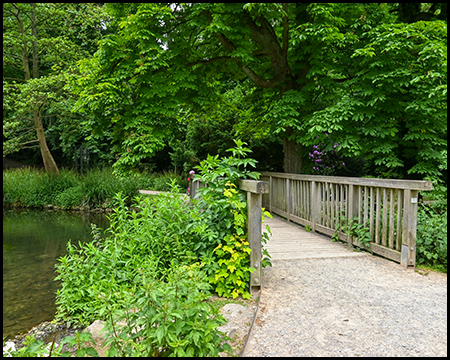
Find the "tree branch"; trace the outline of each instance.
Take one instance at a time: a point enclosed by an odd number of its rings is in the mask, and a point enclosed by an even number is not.
[[[9,77],[3,77],[3,80],[10,80],[19,81],[26,82],[26,80],[24,79]]]
[[[289,27],[287,13],[287,9],[288,5],[287,3],[283,3],[283,9],[285,13],[285,16],[283,16],[283,36],[282,40],[283,42],[282,47],[282,51],[283,57],[287,59],[288,46],[289,36]]]
[[[264,88],[268,88],[275,87],[280,85],[280,81],[275,78],[268,80],[262,78],[255,73],[249,66],[242,63],[242,61],[237,58],[232,58],[251,81],[252,80],[255,84]],[[214,34],[226,49],[230,52],[235,52],[236,48],[233,43],[222,34],[220,33],[216,33]],[[213,22],[213,17],[209,11],[204,11],[207,15],[209,23]]]

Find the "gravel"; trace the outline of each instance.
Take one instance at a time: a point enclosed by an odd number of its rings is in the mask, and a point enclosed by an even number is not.
[[[265,269],[259,309],[243,356],[251,357],[270,356],[309,356],[313,357],[366,356],[380,357],[395,356],[432,356],[447,357],[447,274],[431,272],[427,275],[382,258],[368,254],[367,256],[277,261],[272,261],[274,267]]]

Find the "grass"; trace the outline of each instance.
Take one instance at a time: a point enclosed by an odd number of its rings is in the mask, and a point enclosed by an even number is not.
[[[20,207],[39,208],[51,205],[64,209],[86,208],[84,209],[109,208],[115,195],[120,192],[131,201],[133,197],[139,194],[138,190],[143,189],[148,190],[169,191],[172,180],[176,182],[182,192],[186,191],[188,184],[187,177],[178,175],[173,172],[166,172],[159,174],[135,173],[122,178],[115,175],[112,168],[92,169],[84,176],[75,174],[69,169],[60,169],[60,175],[56,176],[39,169],[21,168],[19,169],[9,169],[3,171],[3,198],[4,204]]]
[[[431,264],[426,265],[418,264],[419,265],[416,264],[415,268],[420,270],[425,271],[425,275],[428,275],[428,272],[432,271],[434,272],[443,273],[447,273],[447,268],[442,265],[438,264],[437,265]],[[416,272],[419,272],[417,269]]]

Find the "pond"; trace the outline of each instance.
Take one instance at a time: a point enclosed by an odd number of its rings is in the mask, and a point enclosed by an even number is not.
[[[56,275],[54,267],[59,257],[66,254],[66,244],[70,238],[76,243],[79,241],[83,242],[92,240],[90,223],[93,223],[105,230],[109,223],[105,214],[36,210],[7,210],[3,209],[3,337],[11,338],[20,333],[25,332],[42,322],[54,320],[56,308],[55,303],[56,292],[59,284],[53,280]]]

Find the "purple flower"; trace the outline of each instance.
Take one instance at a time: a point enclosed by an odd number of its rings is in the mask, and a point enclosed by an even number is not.
[[[195,174],[195,172],[196,171],[192,170],[188,173],[191,175]]]

